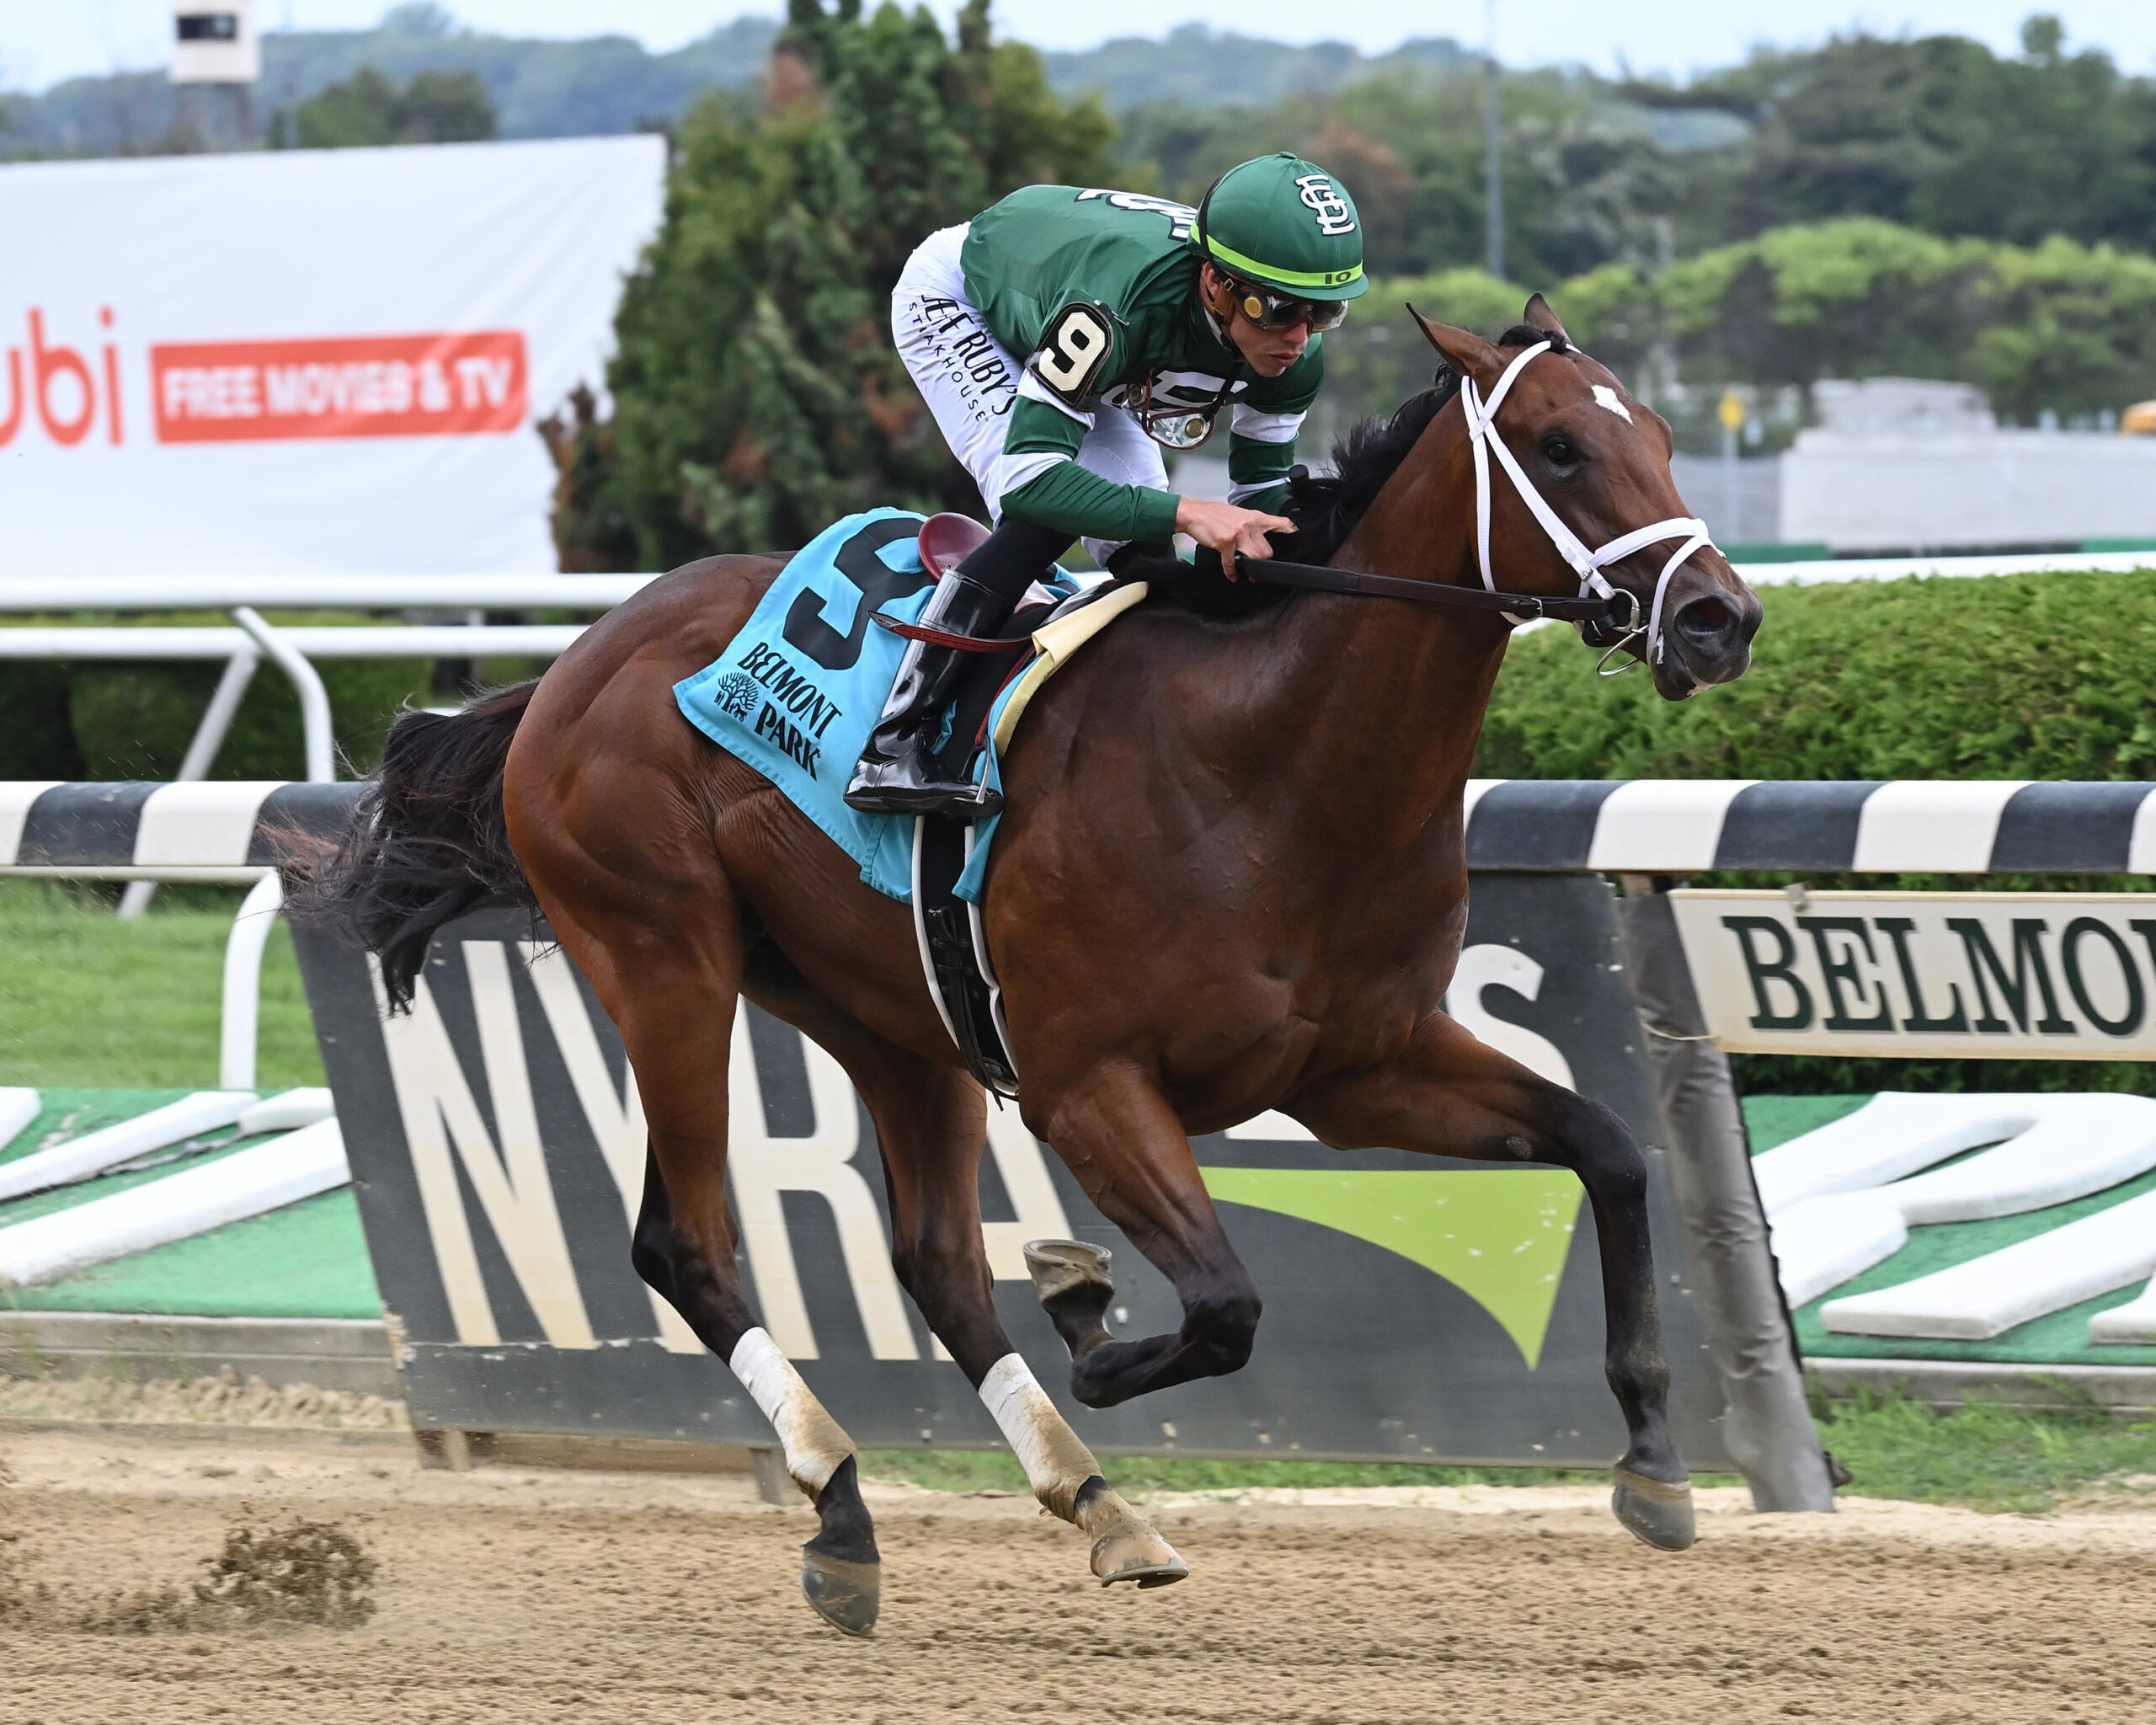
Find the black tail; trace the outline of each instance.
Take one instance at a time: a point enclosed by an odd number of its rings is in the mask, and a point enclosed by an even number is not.
[[[434,933],[463,911],[488,896],[535,902],[508,841],[503,801],[504,766],[513,737],[536,687],[536,680],[487,692],[455,715],[408,711],[398,718],[387,737],[376,782],[364,793],[334,848],[292,869],[289,906],[293,916],[336,927],[377,959],[393,1011],[408,1007]]]

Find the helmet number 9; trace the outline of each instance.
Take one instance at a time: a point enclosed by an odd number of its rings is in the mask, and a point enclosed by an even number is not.
[[[1092,394],[1113,349],[1113,328],[1104,309],[1086,302],[1073,302],[1051,318],[1030,366],[1043,384],[1060,396],[1073,402]]]

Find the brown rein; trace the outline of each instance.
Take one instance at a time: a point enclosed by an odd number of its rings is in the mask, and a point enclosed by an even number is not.
[[[1586,623],[1604,628],[1628,626],[1639,611],[1636,596],[1619,588],[1630,603],[1631,620],[1625,617],[1615,597],[1540,595],[1450,586],[1437,583],[1271,558],[1238,558],[1238,573],[1262,584],[1299,587],[1351,595],[1382,597],[1502,612],[1523,622],[1545,618]]]
[[[1381,597],[1502,613],[1516,623],[1549,619],[1585,624],[1592,635],[1636,628],[1640,609],[1636,595],[1620,588],[1609,598],[1586,595],[1567,597],[1485,590],[1275,558],[1239,558],[1238,576],[1260,583],[1326,591],[1346,595]],[[878,616],[873,619],[878,626],[904,638],[963,652],[990,653],[1016,648],[1018,640],[974,638]],[[1629,601],[1629,616],[1619,600]]]

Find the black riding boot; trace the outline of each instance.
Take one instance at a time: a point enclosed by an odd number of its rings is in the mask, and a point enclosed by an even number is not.
[[[891,692],[845,793],[846,804],[861,812],[985,818],[999,811],[1001,799],[993,790],[937,773],[930,756],[942,711],[955,694],[968,655],[956,649],[910,641]],[[985,541],[944,577],[918,621],[923,626],[974,638],[985,636],[1005,622],[1026,588],[1070,542],[1070,537],[1029,522],[1006,518]]]

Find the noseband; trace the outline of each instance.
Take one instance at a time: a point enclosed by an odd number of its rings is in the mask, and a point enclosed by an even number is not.
[[[1524,350],[1508,366],[1486,400],[1472,377],[1463,377],[1461,392],[1475,468],[1477,556],[1484,591],[1273,559],[1242,559],[1242,567],[1260,582],[1499,611],[1514,625],[1545,617],[1573,622],[1592,644],[1608,646],[1597,670],[1645,635],[1644,660],[1661,663],[1665,645],[1662,625],[1667,588],[1675,572],[1711,540],[1706,523],[1694,517],[1668,518],[1632,531],[1591,552],[1540,494],[1496,430],[1497,414],[1517,377],[1532,360],[1554,348],[1546,339]],[[1501,591],[1496,585],[1489,548],[1492,512],[1490,467],[1492,451],[1521,499],[1582,583],[1578,597],[1568,600]],[[1637,595],[1610,584],[1601,570],[1640,550],[1673,539],[1684,542],[1662,568],[1644,622]]]

